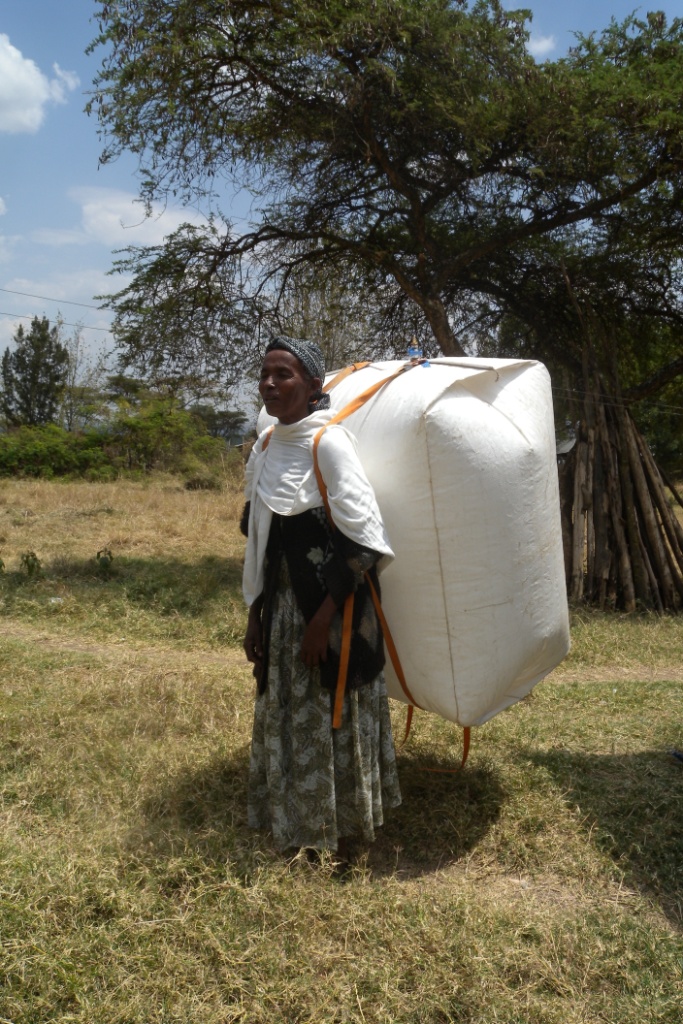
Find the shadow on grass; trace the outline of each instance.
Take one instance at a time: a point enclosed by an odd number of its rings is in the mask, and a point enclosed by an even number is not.
[[[478,845],[498,819],[505,796],[505,791],[495,772],[487,766],[466,766],[463,770],[450,773],[428,770],[442,766],[432,765],[424,753],[402,752],[399,758],[399,774],[403,804],[385,814],[385,822],[369,855],[369,864],[375,874],[392,873],[414,876],[434,872],[458,861]]]
[[[71,587],[95,602],[114,599],[124,600],[145,610],[152,610],[161,615],[182,615],[192,617],[201,615],[207,604],[228,592],[241,601],[242,559],[205,556],[194,562],[188,563],[173,559],[114,558],[111,563],[99,564],[94,558],[85,560],[60,558],[29,577],[24,573],[6,573],[0,578],[0,582],[10,614],[13,599],[18,596],[26,597],[30,593],[34,601],[49,600],[57,583],[62,589]]]
[[[629,755],[587,755],[566,751],[544,753],[528,752],[529,758],[549,771],[572,807],[576,807],[585,818],[585,827],[595,842],[614,859],[624,873],[626,883],[656,900],[671,922],[679,928],[683,927],[683,766],[664,752],[647,752]]]
[[[493,773],[485,768],[467,768],[461,773],[449,775],[424,772],[424,758],[402,757],[399,767],[403,804],[385,814],[385,823],[369,853],[368,865],[375,876],[398,873],[402,875],[415,876],[433,872],[455,862],[474,848],[497,820],[504,797],[503,788]],[[144,846],[154,857],[171,858],[190,852],[208,865],[224,868],[227,862],[238,876],[248,879],[265,855],[273,853],[270,838],[247,827],[247,796],[249,744],[231,754],[215,759],[197,772],[177,775],[163,788],[147,797],[142,808],[141,833],[131,834],[131,844]]]
[[[140,825],[129,834],[129,848],[143,850],[155,859],[193,856],[208,866],[223,870],[229,862],[238,875],[249,875],[253,868],[254,834],[247,826],[247,794],[249,747],[248,743],[229,754],[224,753],[207,763],[200,770],[182,772],[165,780],[164,784],[147,796],[142,805]]]

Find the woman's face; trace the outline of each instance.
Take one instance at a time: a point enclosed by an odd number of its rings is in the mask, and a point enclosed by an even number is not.
[[[297,422],[309,414],[309,404],[311,399],[321,386],[321,379],[309,377],[299,360],[291,352],[281,349],[274,349],[267,353],[263,363],[259,383],[259,392],[263,400],[267,413],[286,425]]]

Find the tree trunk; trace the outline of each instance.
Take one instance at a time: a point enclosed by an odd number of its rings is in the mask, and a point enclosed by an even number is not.
[[[442,301],[437,298],[430,298],[421,303],[426,318],[429,323],[440,349],[445,356],[466,356],[467,354],[458,341],[451,327],[446,309]]]

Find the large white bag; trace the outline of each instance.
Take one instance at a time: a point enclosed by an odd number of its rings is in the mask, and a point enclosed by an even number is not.
[[[374,488],[396,559],[381,576],[382,602],[411,694],[419,706],[465,727],[482,723],[521,698],[565,657],[569,649],[569,630],[559,506],[552,399],[549,375],[542,363],[526,361],[439,358],[399,375],[343,422],[357,438],[359,455]],[[379,380],[391,376],[402,364],[398,362],[379,362],[349,375],[331,390],[332,407],[338,411]],[[407,700],[390,663],[386,666],[390,697]]]

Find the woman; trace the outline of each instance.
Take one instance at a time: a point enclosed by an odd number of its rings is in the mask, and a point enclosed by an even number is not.
[[[399,805],[400,797],[383,670],[383,639],[364,573],[376,578],[377,565],[393,558],[372,489],[357,456],[353,438],[337,424],[324,431],[318,447],[318,460],[336,530],[331,528],[313,470],[312,439],[330,419],[329,398],[321,390],[325,374],[323,354],[313,342],[278,337],[268,345],[258,388],[267,411],[278,423],[259,437],[248,461],[244,529],[248,537],[244,574],[244,595],[250,610],[244,648],[258,682],[250,765],[248,814],[251,827],[271,830],[278,850],[306,849],[335,851],[341,860],[348,859],[348,839],[371,842],[387,808]],[[332,728],[332,714],[341,642],[341,609],[349,592],[355,592],[352,640],[341,726]]]

